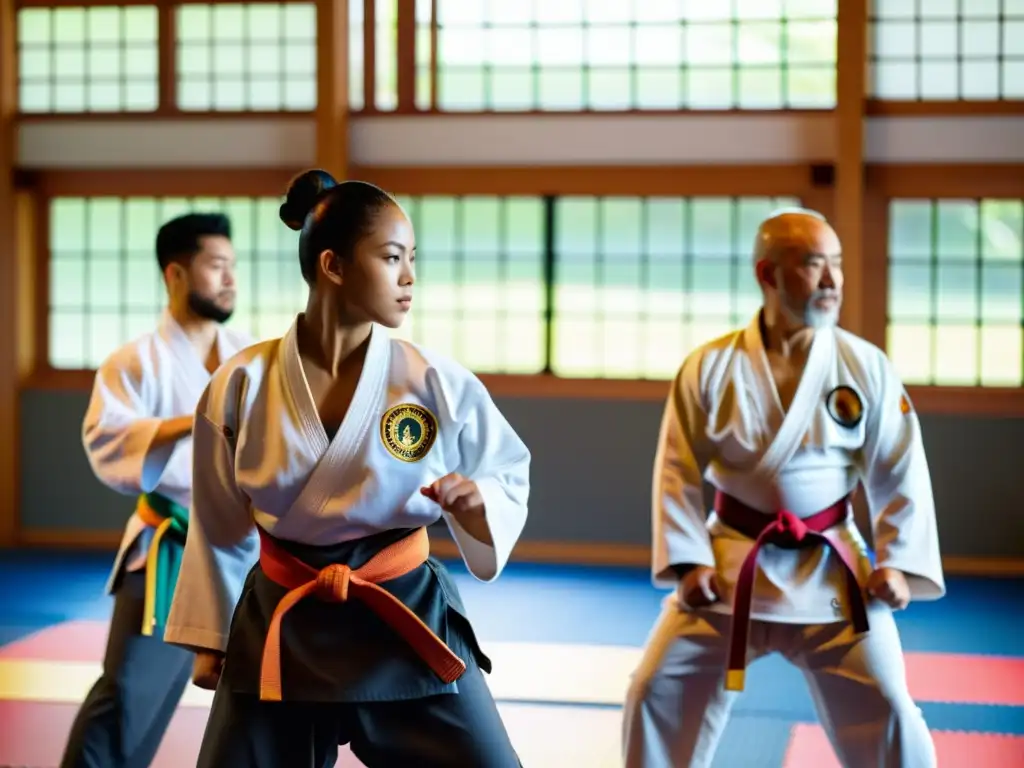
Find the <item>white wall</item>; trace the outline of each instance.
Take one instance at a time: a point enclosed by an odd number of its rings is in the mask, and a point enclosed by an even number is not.
[[[351,162],[371,166],[506,165],[607,165],[780,164],[828,162],[835,153],[833,119],[829,113],[713,114],[668,115],[436,115],[353,117],[350,134]],[[239,118],[144,120],[119,118],[22,122],[18,132],[18,162],[25,169],[203,168],[298,168],[314,162],[315,128],[312,118]],[[992,117],[882,117],[866,119],[866,160],[878,163],[1024,162],[1024,116]]]

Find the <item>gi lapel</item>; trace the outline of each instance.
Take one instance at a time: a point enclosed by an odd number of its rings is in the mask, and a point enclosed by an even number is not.
[[[827,327],[816,330],[801,378],[792,402],[776,431],[774,438],[764,451],[753,473],[773,482],[799,448],[809,428],[817,407],[835,354],[835,337],[833,328]],[[760,331],[759,323],[755,323],[752,327],[748,327],[746,343],[757,377],[766,383],[762,390],[766,389],[776,397],[776,409],[781,409]]]
[[[332,494],[348,485],[351,476],[360,471],[362,465],[351,460],[357,455],[383,407],[387,389],[387,379],[390,366],[390,339],[386,330],[376,325],[372,327],[369,345],[361,374],[347,412],[333,441],[329,441],[318,414],[300,360],[294,323],[281,346],[282,362],[290,391],[305,434],[320,456],[318,462],[289,510],[301,509],[311,515],[318,515]]]
[[[172,387],[173,393],[181,396],[183,402],[188,403],[191,408],[197,403],[210,379],[210,375],[189,339],[183,330],[171,316],[169,312],[165,310],[159,329],[159,334],[164,340],[177,364],[168,376],[166,372],[160,371],[160,382],[175,380],[179,385]]]

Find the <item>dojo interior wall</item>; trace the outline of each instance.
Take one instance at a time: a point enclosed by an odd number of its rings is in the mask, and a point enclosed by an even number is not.
[[[47,258],[41,204],[60,194],[278,195],[292,172],[313,164],[337,167],[403,194],[791,195],[837,219],[848,250],[849,292],[843,322],[882,346],[885,342],[886,268],[885,204],[889,197],[1024,197],[1024,110],[1008,100],[995,107],[959,102],[891,109],[863,104],[863,76],[840,76],[840,105],[828,111],[583,114],[329,114],[326,106],[312,115],[126,116],[14,116],[7,94],[6,128],[14,154],[8,163],[16,181],[1,199],[9,220],[23,223],[15,248],[19,267],[4,274],[13,279],[15,306],[5,306],[16,339],[4,350],[8,377],[15,382],[9,427],[14,490],[5,493],[4,544],[112,547],[132,504],[98,485],[82,453],[80,429],[91,381],[87,371],[54,371],[38,360],[47,295],[32,261]],[[533,451],[533,502],[521,550],[528,558],[645,563],[650,536],[650,474],[667,381],[556,380],[551,377],[484,376],[498,403]],[[912,387],[933,474],[943,551],[959,570],[992,571],[1019,568],[1024,554],[1024,484],[1020,484],[1019,451],[1024,442],[1024,401],[1020,388]],[[840,29],[840,60],[858,53]]]

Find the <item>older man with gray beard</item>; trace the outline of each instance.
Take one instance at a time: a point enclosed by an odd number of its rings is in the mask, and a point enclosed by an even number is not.
[[[710,766],[750,661],[778,652],[805,672],[822,723],[845,768],[935,768],[936,756],[929,730],[907,687],[901,645],[893,614],[913,600],[935,600],[945,593],[930,478],[916,414],[896,372],[880,348],[837,327],[844,283],[838,235],[819,213],[798,209],[778,212],[761,223],[754,248],[754,270],[764,296],[763,306],[748,326],[701,346],[687,357],[673,383],[664,414],[655,463],[653,489],[653,579],[657,586],[673,587],[629,687],[624,714],[624,755],[626,768],[702,768]],[[871,514],[875,552],[872,556],[852,517],[850,498],[862,484]],[[714,510],[705,515],[702,484],[706,479],[716,490]]]

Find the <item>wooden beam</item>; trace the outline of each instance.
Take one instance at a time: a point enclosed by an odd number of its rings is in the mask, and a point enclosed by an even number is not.
[[[412,113],[416,111],[417,55],[417,39],[416,0],[397,0],[397,54],[396,69],[397,91],[397,113]]]
[[[868,12],[868,0],[845,0],[838,4],[837,39],[837,102],[835,114],[836,145],[834,195],[835,228],[842,242],[845,280],[842,325],[853,333],[864,334],[865,271],[863,262],[864,210],[864,95],[866,91],[866,71]]]
[[[19,490],[18,451],[20,414],[19,409],[19,303],[18,262],[19,246],[16,233],[18,203],[14,183],[14,176],[17,99],[16,48],[16,13],[15,0],[0,0],[0,293],[0,416],[0,546],[9,547],[16,543],[19,513]]]
[[[348,174],[348,138],[349,20],[348,1],[357,2],[361,0],[317,0],[318,49],[317,54],[318,78],[318,100],[316,112],[316,165],[326,170],[339,179],[346,179]]]

